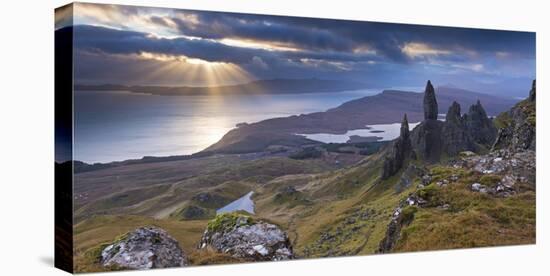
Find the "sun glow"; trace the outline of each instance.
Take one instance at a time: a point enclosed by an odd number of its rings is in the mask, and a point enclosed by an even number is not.
[[[427,44],[423,43],[413,42],[409,42],[411,43],[406,43],[401,49],[402,52],[411,58],[423,57],[428,56],[434,56],[447,55],[452,53],[451,51],[443,49],[440,49],[434,48]]]
[[[229,46],[245,48],[260,49],[268,51],[280,51],[295,52],[302,50],[290,44],[286,43],[276,42],[278,43],[272,42],[259,41],[248,39],[242,39],[225,38],[218,40],[218,42]]]
[[[149,73],[149,75],[164,74],[180,74],[186,83],[190,83],[196,86],[219,86],[229,84],[233,84],[249,82],[255,78],[239,66],[233,63],[217,61],[210,61],[198,58],[183,56],[185,55],[170,55],[145,52],[141,52],[138,56],[139,59],[151,61],[156,61],[158,69]]]

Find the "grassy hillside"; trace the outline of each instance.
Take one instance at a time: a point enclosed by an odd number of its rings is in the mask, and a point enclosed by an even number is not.
[[[532,177],[519,177],[507,196],[472,191],[472,183],[478,183],[490,189],[496,188],[510,171],[495,172],[476,169],[464,165],[468,158],[475,158],[481,163],[515,162],[494,156],[469,154],[454,158],[444,155],[442,163],[426,166],[421,159],[413,160],[407,159],[401,170],[387,179],[380,179],[384,157],[390,149],[389,144],[376,153],[364,157],[358,162],[343,166],[334,160],[347,157],[332,152],[321,157],[299,159],[277,156],[257,158],[235,155],[216,156],[203,159],[169,162],[165,168],[156,163],[131,167],[120,167],[81,174],[87,185],[98,185],[100,192],[82,201],[77,210],[78,223],[75,227],[76,267],[77,271],[96,271],[104,269],[98,264],[98,256],[104,246],[129,231],[145,225],[154,225],[164,229],[177,240],[188,255],[191,266],[242,261],[208,249],[202,250],[196,249],[201,237],[216,209],[254,190],[255,217],[275,223],[288,233],[297,258],[375,254],[381,251],[381,243],[389,237],[388,227],[396,220],[396,210],[399,210],[397,231],[391,235],[394,241],[386,252],[400,252],[535,243],[535,183]],[[422,202],[408,206],[407,201],[410,197],[421,198]],[[94,188],[78,187],[80,191]]]
[[[477,247],[503,245],[530,244],[535,242],[536,214],[535,203],[536,199],[535,188],[532,184],[523,184],[517,187],[518,193],[510,197],[503,198],[471,191],[470,185],[477,182],[487,186],[494,185],[501,177],[494,175],[485,175],[471,171],[457,170],[450,167],[437,166],[431,169],[435,179],[448,179],[451,174],[460,175],[459,179],[444,187],[438,187],[435,180],[429,185],[419,190],[428,197],[428,205],[423,208],[415,208],[414,218],[410,224],[402,229],[401,237],[396,246],[395,251],[415,251]]]

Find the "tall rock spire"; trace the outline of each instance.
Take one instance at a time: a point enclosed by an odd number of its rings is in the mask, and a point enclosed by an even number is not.
[[[407,116],[405,113],[401,124],[400,133],[400,138],[408,140],[409,138],[409,126]]]
[[[444,121],[451,123],[456,123],[454,124],[460,123],[461,117],[461,108],[459,104],[455,101],[453,101],[453,102],[449,108],[448,111],[446,115],[446,120]]]
[[[532,85],[532,89],[530,91],[529,95],[529,99],[532,103],[533,102],[536,100],[536,80],[533,80]]]
[[[408,121],[407,116],[405,113],[401,124],[400,135],[393,143],[393,145],[389,155],[388,155],[384,161],[382,175],[382,179],[386,179],[390,177],[399,171],[403,166],[407,158],[416,156],[412,150],[412,144],[410,139],[410,135]]]
[[[437,120],[438,114],[438,106],[436,98],[435,93],[434,87],[432,85],[430,80],[428,80],[425,90],[423,103],[424,113],[424,119],[427,120]]]

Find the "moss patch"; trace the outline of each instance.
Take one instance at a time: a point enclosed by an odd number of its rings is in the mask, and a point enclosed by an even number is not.
[[[242,214],[235,212],[225,213],[216,215],[216,217],[208,222],[207,227],[208,231],[214,232],[223,231],[226,229],[230,229],[234,228],[237,224],[238,220],[245,225],[250,225],[254,224],[254,220],[250,216]]]

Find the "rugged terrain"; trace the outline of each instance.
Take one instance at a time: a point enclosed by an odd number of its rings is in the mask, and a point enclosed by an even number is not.
[[[405,112],[410,122],[420,122],[423,118],[423,93],[392,90],[386,90],[379,94],[365,97],[347,102],[335,108],[325,111],[280,118],[274,118],[251,124],[243,124],[227,133],[220,141],[205,149],[202,153],[242,153],[262,151],[271,145],[281,145],[292,146],[308,144],[312,142],[297,134],[325,133],[342,134],[349,130],[364,129],[365,125],[395,123],[400,121]],[[494,116],[514,106],[515,100],[449,87],[438,87],[437,92],[438,101],[441,107],[448,108],[454,101],[463,106],[469,106],[474,104],[478,101],[482,102],[487,113]]]
[[[482,98],[464,103],[459,97],[436,91],[429,82],[423,94],[414,95],[420,110],[415,107],[402,108],[396,116],[403,122],[400,136],[391,143],[362,145],[310,145],[288,152],[275,150],[244,154],[213,154],[205,157],[149,163],[127,164],[75,174],[75,223],[76,271],[94,271],[112,269],[103,265],[102,253],[108,246],[118,244],[133,231],[148,226],[158,227],[176,241],[186,256],[186,264],[193,265],[333,256],[341,256],[410,251],[535,243],[535,121],[536,89],[534,84],[529,97],[502,113],[493,120],[487,115],[497,113]],[[216,216],[216,210],[253,190],[254,214],[231,213]],[[445,121],[438,120],[440,107],[447,111]],[[413,129],[409,129],[408,120],[422,121]],[[399,92],[387,92],[382,97],[395,94],[397,100]],[[467,112],[461,115],[461,106],[468,106]]]

